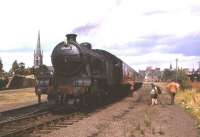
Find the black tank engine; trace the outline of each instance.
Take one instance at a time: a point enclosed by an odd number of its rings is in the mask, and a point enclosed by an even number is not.
[[[72,103],[79,102],[92,98],[96,96],[114,95],[116,91],[114,89],[119,87],[123,85],[127,85],[134,82],[139,80],[139,76],[137,72],[118,58],[110,53],[104,50],[96,49],[92,49],[91,44],[87,42],[79,44],[76,40],[77,34],[66,34],[67,40],[59,43],[54,49],[52,53],[51,58],[52,64],[54,69],[54,73],[50,80],[49,87],[47,92],[49,101],[52,102],[58,101]]]

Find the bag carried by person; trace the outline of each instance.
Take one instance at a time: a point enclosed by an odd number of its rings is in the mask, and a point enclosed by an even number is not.
[[[161,89],[159,88],[161,87],[157,87],[157,93],[160,94],[162,93]]]
[[[152,95],[156,94],[156,89],[154,88],[152,88],[150,92],[151,96]]]
[[[161,94],[162,92],[160,88],[156,86],[153,88],[152,87],[150,94]]]

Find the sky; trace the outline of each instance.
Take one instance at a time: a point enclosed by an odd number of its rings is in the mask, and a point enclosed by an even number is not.
[[[115,0],[33,0],[2,0],[0,3],[0,15],[1,19],[0,24],[0,58],[2,59],[4,66],[4,70],[8,71],[11,67],[13,61],[24,62],[26,66],[33,67],[33,54],[36,47],[38,30],[40,30],[41,44],[44,55],[44,64],[51,66],[51,53],[53,49],[57,44],[65,39],[65,35],[69,33],[74,33],[78,34],[77,40],[79,43],[84,42],[90,42],[93,48],[104,49],[117,56],[132,67],[137,70],[145,69],[148,66],[164,68],[169,68],[171,62],[174,68],[175,66],[175,61],[177,57],[179,67],[186,68],[198,68],[198,63],[200,59],[200,0]]]

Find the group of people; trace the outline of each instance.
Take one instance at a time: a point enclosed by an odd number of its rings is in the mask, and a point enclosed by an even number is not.
[[[166,89],[169,94],[170,94],[171,98],[171,105],[175,104],[174,103],[176,93],[179,88],[179,84],[177,82],[174,81],[170,82],[168,85],[167,83]],[[159,87],[152,83],[151,85],[152,87],[150,91],[151,101],[151,105],[157,105],[158,103],[158,95],[161,94],[161,91]]]
[[[171,82],[166,85],[166,90],[169,94],[171,98],[171,103],[169,104],[173,105],[174,103],[176,93],[178,90],[180,86],[175,80],[172,80]],[[153,83],[151,83],[150,98],[151,96],[151,105],[156,105],[158,104],[158,100],[159,94],[163,93],[162,92],[160,88],[160,87],[157,86]],[[136,92],[134,88],[134,82],[133,82],[131,83],[130,84],[130,89],[132,92],[132,96],[135,97]]]

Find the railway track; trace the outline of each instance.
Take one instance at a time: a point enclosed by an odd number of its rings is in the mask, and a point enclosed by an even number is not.
[[[53,109],[53,111],[52,112],[49,108],[48,110],[40,112],[35,113],[31,113],[28,115],[23,116],[14,118],[14,119],[5,120],[0,122],[0,137],[11,137],[15,136],[16,137],[20,137],[32,131],[36,128],[38,128],[50,123],[53,122],[61,120],[65,118],[69,115],[69,113],[63,114],[57,114],[58,111],[62,111],[64,110]],[[69,110],[68,112],[70,112]]]
[[[47,109],[49,108],[47,104],[47,102],[44,102],[40,104],[36,104],[25,106],[26,107],[17,108],[10,110],[2,112],[0,112],[0,122],[4,121],[9,120],[15,119],[21,117],[32,114],[32,113],[36,113]]]
[[[77,122],[82,119],[87,117],[94,113],[98,112],[103,109],[104,109],[106,104],[102,104],[101,108],[96,109],[96,106],[93,106],[88,109],[83,109],[79,110],[70,108],[71,109],[62,108],[58,108],[38,113],[33,113],[33,114],[7,121],[1,121],[0,124],[0,137],[26,137],[30,135],[30,133],[32,133],[31,137],[37,137],[38,135],[48,131],[49,132],[54,129],[55,129],[68,126],[73,124],[73,123]]]
[[[88,109],[84,109],[77,111],[66,118],[64,118],[61,120],[53,123],[49,123],[48,125],[44,127],[39,130],[37,130],[28,136],[26,137],[39,137],[41,136],[49,133],[53,131],[51,130],[56,130],[63,127],[67,127],[77,122],[82,119],[90,117],[92,115],[101,111],[103,111],[108,107],[109,107],[115,103],[123,99],[127,96],[123,96],[125,97],[118,98],[113,100],[109,102],[104,102],[98,106],[94,106]],[[143,95],[146,96],[146,89],[150,88],[149,87],[148,85],[145,85],[142,90],[141,97],[139,97],[137,101],[134,103],[135,102],[131,102],[130,106],[126,109],[120,115],[114,116],[112,117],[115,119],[117,119],[124,116],[125,115],[136,106],[140,104],[138,103],[141,102],[146,101],[146,98],[143,98]],[[87,137],[94,137],[96,133]]]
[[[51,130],[56,129],[63,127],[67,127],[68,125],[72,125],[73,123],[78,121],[91,115],[92,114],[100,111],[112,104],[122,99],[128,95],[125,95],[122,97],[113,98],[108,101],[103,101],[99,104],[92,104],[89,106],[81,108],[59,107],[47,108],[49,107],[44,107],[45,105],[39,109],[32,109],[35,110],[30,112],[30,108],[28,113],[27,107],[26,109],[22,111],[23,113],[10,119],[5,119],[0,121],[0,137],[27,137],[31,135],[31,137],[37,137],[45,133],[51,132]],[[16,114],[18,110],[16,110],[10,114],[7,111],[7,114],[12,115]]]

